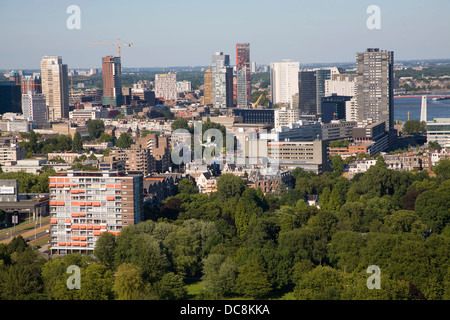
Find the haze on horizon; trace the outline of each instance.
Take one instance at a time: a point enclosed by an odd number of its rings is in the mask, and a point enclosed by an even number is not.
[[[321,0],[317,1],[289,0],[272,1],[266,0],[171,0],[167,1],[151,0],[112,1],[64,0],[1,0],[0,5],[0,23],[3,31],[0,36],[0,69],[39,69],[42,56],[49,55],[62,56],[69,69],[84,68],[101,68],[101,57],[108,55],[117,55],[117,46],[87,44],[91,42],[115,42],[119,39],[134,46],[122,46],[122,64],[124,68],[150,67],[205,66],[211,64],[211,56],[218,50],[230,55],[231,64],[235,64],[235,43],[249,42],[251,59],[259,65],[289,59],[305,64],[317,63],[354,62],[356,53],[372,47],[394,51],[394,60],[449,59],[450,43],[445,38],[450,30],[448,15],[450,11],[450,0],[432,0],[425,2],[418,0],[379,1],[365,0]],[[366,12],[368,5],[377,4],[381,10],[381,30],[369,30],[365,24],[370,15]],[[70,15],[66,11],[71,4],[81,8],[81,29],[69,30],[65,23]]]

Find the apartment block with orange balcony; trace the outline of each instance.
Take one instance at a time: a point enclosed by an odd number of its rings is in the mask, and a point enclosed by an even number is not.
[[[89,254],[93,252],[98,237],[104,232],[109,232],[115,235],[119,235],[122,229],[127,226],[136,224],[143,220],[143,176],[138,174],[132,175],[126,175],[118,171],[107,170],[99,171],[70,170],[66,173],[49,177],[50,201],[50,219],[51,250],[52,254],[62,254],[76,253]]]

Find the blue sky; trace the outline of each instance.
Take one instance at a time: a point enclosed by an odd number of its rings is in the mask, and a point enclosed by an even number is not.
[[[235,43],[240,42],[249,42],[251,46],[251,59],[258,64],[266,64],[284,59],[291,59],[303,63],[354,62],[356,52],[372,47],[395,51],[395,60],[450,58],[450,18],[450,0],[444,0],[279,0],[275,1],[263,0],[129,0],[125,1],[105,0],[0,0],[0,68],[38,68],[43,55],[60,55],[69,68],[82,68],[101,67],[101,56],[117,54],[117,46],[91,45],[87,42],[114,42],[119,38],[125,42],[131,42],[134,46],[122,48],[122,66],[127,67],[160,67],[209,65],[213,52],[222,51],[235,63]],[[68,5],[78,5],[81,10],[81,30],[69,30],[66,26],[66,21],[69,16],[66,12]],[[370,15],[365,11],[369,5],[378,5],[381,10],[381,30],[369,30],[365,24]]]

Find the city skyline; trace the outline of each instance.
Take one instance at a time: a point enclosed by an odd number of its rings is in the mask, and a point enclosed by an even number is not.
[[[69,30],[65,22],[71,15],[65,12],[72,2],[44,0],[38,3],[27,1],[16,2],[4,0],[0,5],[0,19],[7,27],[0,37],[4,45],[0,54],[0,69],[37,69],[41,58],[46,55],[62,56],[70,68],[100,68],[99,56],[116,55],[117,46],[90,45],[89,42],[114,42],[118,39],[134,45],[122,49],[123,67],[151,67],[204,66],[210,63],[210,57],[214,52],[221,51],[230,55],[230,60],[235,61],[235,43],[250,43],[252,50],[251,60],[267,66],[271,62],[291,59],[302,64],[315,63],[349,62],[354,61],[355,53],[370,47],[381,47],[396,52],[396,60],[431,59],[446,59],[450,50],[450,43],[441,40],[441,30],[450,29],[450,23],[445,16],[450,8],[450,3],[439,0],[430,1],[425,4],[418,1],[377,1],[381,11],[381,30],[370,30],[365,24],[370,15],[365,11],[372,3],[368,1],[346,1],[337,3],[329,0],[305,4],[300,1],[283,0],[276,3],[249,1],[242,2],[228,1],[225,6],[205,0],[187,1],[175,0],[163,3],[136,1],[132,3],[108,2],[108,7],[101,2],[76,1],[80,9],[81,24],[79,30]],[[219,16],[212,14],[220,8],[223,13]],[[426,39],[426,45],[419,45],[419,39]],[[226,26],[220,29],[214,28],[214,24]],[[21,12],[20,20],[14,12]]]

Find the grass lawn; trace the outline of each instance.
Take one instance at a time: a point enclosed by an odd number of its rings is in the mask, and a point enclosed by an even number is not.
[[[188,294],[188,299],[195,299],[195,295],[196,297],[201,291],[203,289],[201,281],[199,282],[193,283],[186,286]]]

